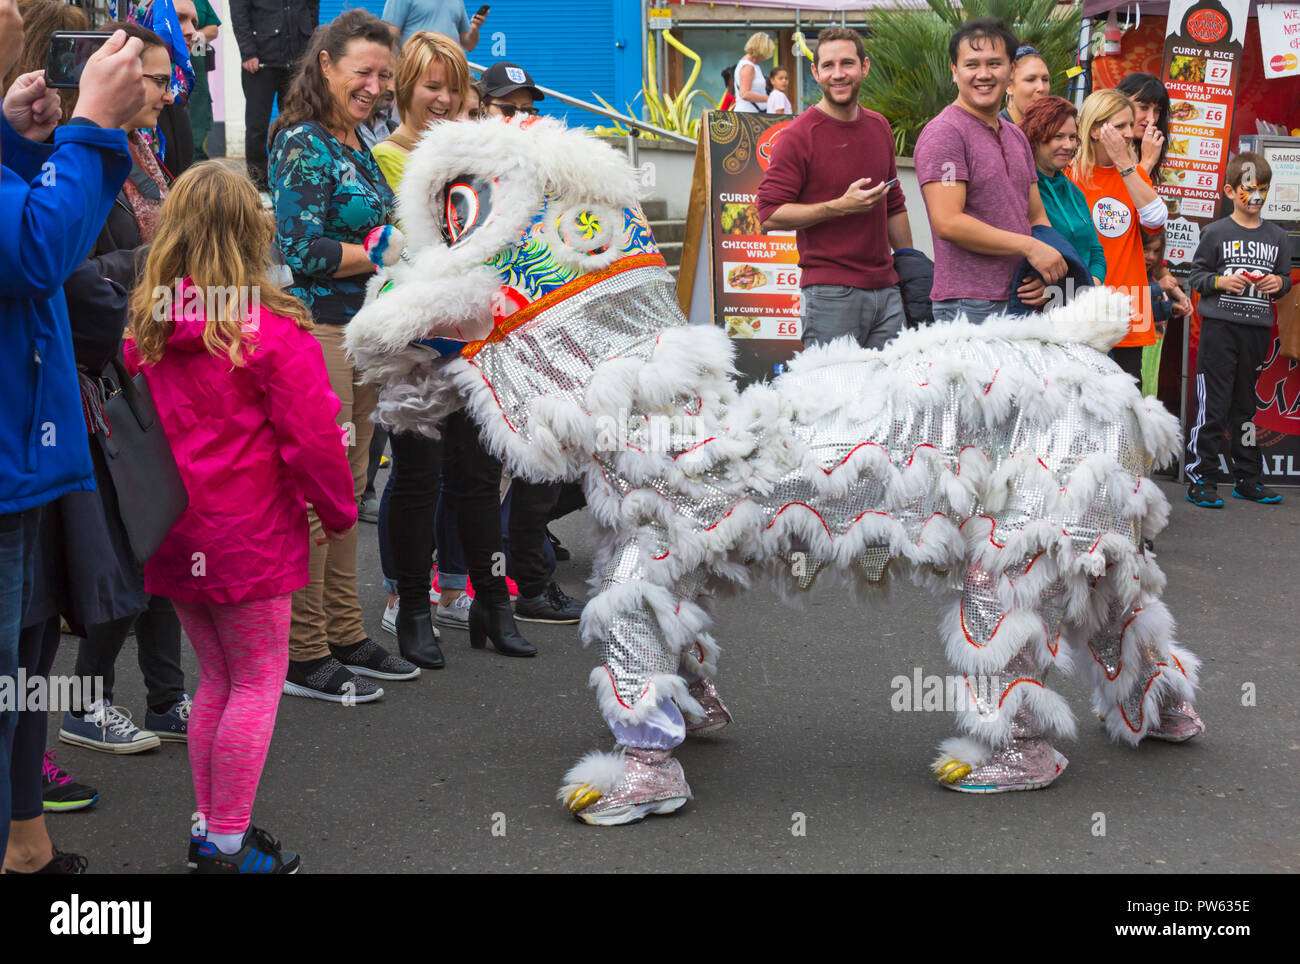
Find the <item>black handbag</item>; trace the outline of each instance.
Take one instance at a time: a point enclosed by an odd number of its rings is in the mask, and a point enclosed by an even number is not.
[[[141,567],[151,557],[188,506],[188,495],[143,373],[131,377],[119,356],[113,360],[101,377],[107,397],[102,410],[111,433],[96,432],[116,493],[119,513],[125,527],[132,553]]]

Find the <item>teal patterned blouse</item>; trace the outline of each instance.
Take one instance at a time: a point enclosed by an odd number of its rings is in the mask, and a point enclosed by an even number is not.
[[[371,153],[344,146],[317,122],[305,122],[278,132],[271,151],[269,170],[277,229],[277,241],[294,278],[290,292],[308,305],[317,323],[345,325],[363,304],[369,272],[343,278],[333,277],[343,261],[341,243],[361,244],[373,228],[394,222],[396,200]]]

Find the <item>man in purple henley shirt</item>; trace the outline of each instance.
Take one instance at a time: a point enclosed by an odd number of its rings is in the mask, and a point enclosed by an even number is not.
[[[1066,272],[1065,260],[1053,247],[1031,237],[1031,226],[1050,224],[1039,195],[1035,160],[1027,138],[1016,126],[997,117],[1011,76],[1011,52],[1018,48],[1015,37],[1003,21],[986,19],[965,22],[951,38],[949,50],[958,98],[925,126],[915,147],[915,165],[934,236],[935,272],[931,296],[935,321],[953,320],[960,314],[977,323],[1005,309],[1016,270],[1026,257],[1043,278],[1026,281],[1017,291],[1022,302],[1032,305],[1042,304],[1050,297],[1046,285],[1060,280]]]

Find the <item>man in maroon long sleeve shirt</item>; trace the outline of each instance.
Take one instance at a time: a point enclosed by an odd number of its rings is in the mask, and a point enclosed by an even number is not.
[[[804,346],[823,343],[844,335],[852,335],[862,347],[880,348],[899,332],[905,317],[891,250],[910,248],[912,241],[903,192],[897,181],[892,135],[887,119],[858,105],[858,94],[870,65],[860,35],[846,27],[831,27],[820,31],[813,72],[824,98],[790,124],[776,142],[770,164],[759,187],[757,205],[763,231],[795,229],[801,272],[801,314]]]

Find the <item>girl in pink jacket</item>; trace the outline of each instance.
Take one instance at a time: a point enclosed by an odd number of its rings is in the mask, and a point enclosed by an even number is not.
[[[196,801],[189,862],[201,872],[295,873],[300,859],[251,822],[252,807],[271,738],[288,659],[291,593],[309,584],[307,501],[312,504],[326,528],[325,539],[338,539],[357,522],[352,476],[336,417],[341,404],[329,385],[324,360],[306,308],[271,282],[265,266],[273,229],[249,180],[216,163],[194,166],[176,181],[162,207],[157,233],[133,301],[125,357],[131,371],[143,371],[189,495],[189,506],[145,568],[145,591],[171,598],[198,658],[202,675],[189,720],[189,747]]]

